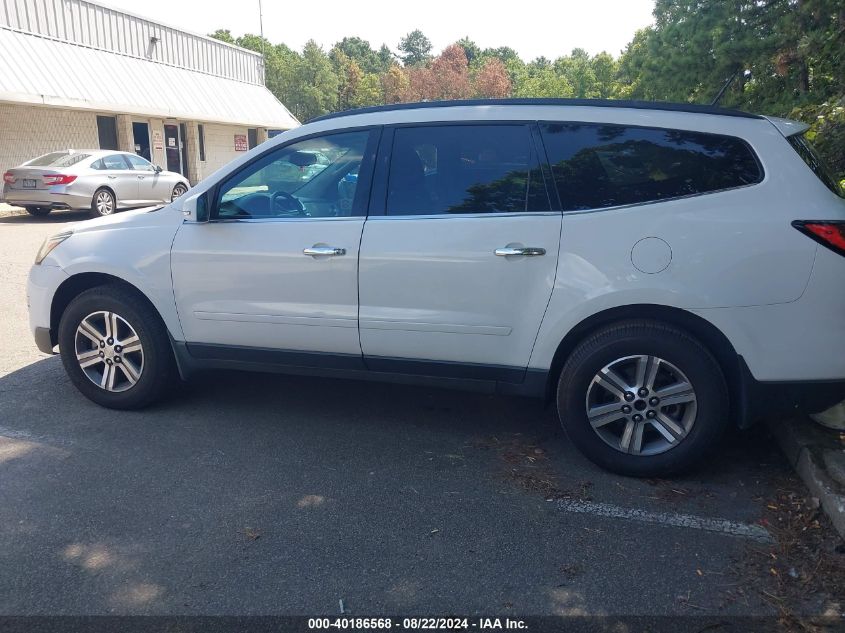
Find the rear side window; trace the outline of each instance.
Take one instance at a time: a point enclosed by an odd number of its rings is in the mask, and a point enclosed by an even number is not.
[[[822,182],[834,193],[841,197],[845,198],[845,193],[835,179],[831,171],[812,144],[805,135],[800,134],[788,137],[788,141],[804,161]]]
[[[546,123],[541,125],[541,132],[564,210],[585,210],[658,201],[739,187],[762,181],[762,171],[750,147],[743,141],[734,137],[677,130],[597,124],[562,123]]]
[[[550,207],[529,128],[524,125],[445,125],[396,128],[394,136],[387,197],[387,215],[415,215],[549,211]]]

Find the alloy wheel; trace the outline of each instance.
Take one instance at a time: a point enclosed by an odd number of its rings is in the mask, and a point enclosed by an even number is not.
[[[663,359],[648,355],[635,355],[618,359],[603,367],[589,383],[586,396],[586,414],[591,427],[604,442],[620,452],[637,455],[653,455],[665,452],[679,445],[690,432],[696,420],[697,402],[693,385],[681,370]]]
[[[114,209],[114,200],[111,194],[106,191],[101,191],[97,193],[95,200],[95,205],[99,214],[102,215],[110,215]]]
[[[173,189],[171,201],[175,200],[186,193],[187,190],[184,185],[178,184]]]
[[[84,374],[95,384],[108,392],[123,392],[133,387],[139,380],[144,369],[144,351],[138,334],[128,321],[116,313],[109,311],[99,311],[90,314],[83,319],[77,328],[75,336],[75,352],[77,361]]]

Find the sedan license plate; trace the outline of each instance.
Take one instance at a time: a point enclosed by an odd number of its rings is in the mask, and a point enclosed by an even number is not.
[[[36,180],[34,179],[23,179],[22,184],[23,188],[30,189],[35,189],[36,187]]]

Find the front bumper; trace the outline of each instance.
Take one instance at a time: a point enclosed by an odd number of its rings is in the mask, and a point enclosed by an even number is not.
[[[39,350],[45,353],[53,353],[56,332],[52,332],[51,313],[52,301],[57,289],[68,277],[64,271],[57,266],[42,263],[31,267],[27,285],[27,299],[29,311],[29,324]]]

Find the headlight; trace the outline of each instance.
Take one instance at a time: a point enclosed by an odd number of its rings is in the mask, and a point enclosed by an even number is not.
[[[49,237],[44,241],[37,254],[35,261],[35,265],[39,265],[49,254],[54,249],[65,240],[72,235],[73,231],[69,230]]]

